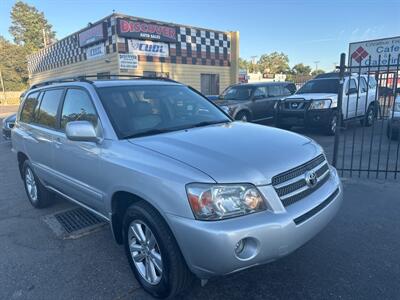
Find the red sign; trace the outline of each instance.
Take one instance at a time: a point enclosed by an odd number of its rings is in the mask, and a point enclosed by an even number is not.
[[[171,26],[161,25],[154,23],[139,21],[134,21],[126,19],[117,19],[117,32],[119,36],[124,37],[149,40],[154,40],[168,42],[176,42],[176,28]]]
[[[100,23],[94,26],[93,26],[86,30],[79,33],[79,45],[80,47],[84,47],[101,41],[105,40],[106,36],[106,32],[105,23]]]

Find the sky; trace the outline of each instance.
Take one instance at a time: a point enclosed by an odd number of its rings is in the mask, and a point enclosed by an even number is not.
[[[240,31],[240,56],[245,59],[276,51],[289,55],[289,64],[305,63],[314,69],[317,61],[318,67],[328,71],[333,69],[333,65],[339,61],[340,52],[347,52],[349,42],[396,36],[400,36],[400,0],[260,0],[146,0],[25,0],[42,12],[53,26],[59,39],[86,26],[90,22],[96,21],[116,11],[124,14],[158,20],[219,30]],[[0,34],[11,40],[8,28],[11,24],[10,12],[15,0],[0,0]]]

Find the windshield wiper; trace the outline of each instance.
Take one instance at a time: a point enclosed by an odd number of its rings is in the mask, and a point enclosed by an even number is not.
[[[194,124],[189,127],[189,128],[202,127],[212,125],[226,123],[231,122],[228,120],[222,120],[218,121],[205,121]]]
[[[128,139],[132,138],[141,137],[145,136],[158,134],[165,133],[173,131],[176,131],[173,129],[153,129],[146,131],[137,133],[123,137],[123,139]]]

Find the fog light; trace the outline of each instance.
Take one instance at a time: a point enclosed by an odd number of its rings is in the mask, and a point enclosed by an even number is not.
[[[245,244],[243,239],[241,240],[236,244],[235,249],[235,253],[238,255],[242,252],[244,248],[244,244]]]

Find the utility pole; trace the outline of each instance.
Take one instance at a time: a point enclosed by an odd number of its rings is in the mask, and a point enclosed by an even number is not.
[[[42,31],[43,35],[43,40],[44,46],[46,49],[47,45],[47,42],[45,29],[43,27]]]
[[[314,61],[315,65],[315,70],[318,70],[318,64],[321,62],[319,61]]]
[[[6,102],[6,97],[4,83],[1,69],[0,67],[0,82],[2,87],[2,91],[5,104]]]

